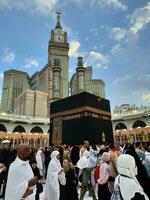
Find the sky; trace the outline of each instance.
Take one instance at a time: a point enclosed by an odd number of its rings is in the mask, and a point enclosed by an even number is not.
[[[50,38],[50,31],[55,28],[56,20],[56,11],[62,11],[61,22],[63,29],[67,31],[68,35],[68,40],[70,44],[69,57],[70,55],[69,66],[70,66],[69,73],[70,79],[75,70],[78,56],[83,56],[85,66],[93,66],[93,79],[102,79],[105,83],[105,88],[106,98],[110,100],[112,111],[116,105],[127,104],[146,105],[150,106],[150,0],[12,0],[0,0],[0,97],[2,92],[3,78],[3,71],[10,69],[15,69],[27,72],[30,75],[37,71],[41,70],[47,63],[48,55],[48,42]]]

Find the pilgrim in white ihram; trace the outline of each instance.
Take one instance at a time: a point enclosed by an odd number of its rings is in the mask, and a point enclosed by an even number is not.
[[[65,173],[64,173],[59,160],[59,152],[57,151],[53,151],[51,154],[51,160],[49,164],[48,169],[46,181],[46,199],[49,200],[59,200],[60,196],[60,187],[59,183],[63,185],[65,185],[66,184]]]

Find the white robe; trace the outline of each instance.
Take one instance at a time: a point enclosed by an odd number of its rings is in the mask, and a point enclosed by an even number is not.
[[[139,193],[145,197],[145,200],[148,200],[149,199],[145,193],[144,192],[142,188],[136,181],[137,180],[135,180],[131,178],[121,176],[120,175],[118,176],[117,176],[115,181],[115,185],[118,184],[118,183],[119,182],[121,183],[119,184],[121,193],[124,200],[131,200],[135,195],[135,193]],[[119,176],[121,177],[120,178],[120,181],[119,181],[118,180]]]
[[[20,200],[26,191],[28,187],[28,183],[34,176],[34,175],[31,168],[29,164],[29,161],[24,161],[20,159],[17,157],[13,163],[11,164],[9,169],[7,182],[5,196],[5,200]],[[29,200],[35,200],[35,195],[36,191],[35,186],[33,192],[33,193],[26,198],[24,199]]]
[[[46,175],[45,174],[44,164],[44,160],[42,160],[42,152],[43,154],[42,150],[39,149],[36,154],[37,167],[39,168],[40,174],[42,176]]]
[[[64,185],[66,184],[65,174],[63,172],[59,175],[58,173],[60,172],[62,168],[61,169],[60,161],[55,157],[57,156],[53,157],[49,164],[48,169],[46,181],[46,199],[49,200],[59,200],[60,196],[60,191],[59,180],[63,186]],[[55,155],[59,155],[57,153],[57,151]]]

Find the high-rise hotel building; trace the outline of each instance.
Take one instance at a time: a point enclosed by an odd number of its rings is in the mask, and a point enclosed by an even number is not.
[[[50,111],[50,103],[52,102],[69,96],[69,85],[70,87],[71,95],[79,93],[83,91],[89,92],[101,97],[101,98],[105,98],[105,83],[101,80],[92,80],[92,67],[84,67],[82,57],[79,57],[77,65],[76,72],[72,77],[69,84],[69,45],[67,36],[67,32],[63,30],[61,25],[60,18],[60,14],[61,13],[57,12],[57,20],[55,28],[51,32],[50,39],[48,45],[48,61],[45,67],[40,71],[35,72],[31,77],[25,72],[20,71],[12,69],[4,72],[4,77],[2,93],[1,108],[1,112],[14,113],[19,115],[40,116],[48,116]]]

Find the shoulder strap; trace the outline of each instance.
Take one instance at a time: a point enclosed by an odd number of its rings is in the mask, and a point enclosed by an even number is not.
[[[119,174],[118,181],[118,186],[120,194],[121,199],[123,200],[123,197],[121,193],[120,184],[120,176]]]

